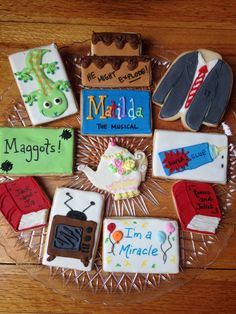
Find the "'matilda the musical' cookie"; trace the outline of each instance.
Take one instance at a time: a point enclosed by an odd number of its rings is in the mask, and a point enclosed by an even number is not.
[[[109,89],[85,89],[81,91],[81,117],[82,125],[81,130],[82,134],[91,135],[116,136],[152,136],[152,121],[150,97],[150,92],[146,90]]]

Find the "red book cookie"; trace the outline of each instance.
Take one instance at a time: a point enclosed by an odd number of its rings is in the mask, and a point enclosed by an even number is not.
[[[210,234],[215,234],[215,231],[221,219],[221,213],[219,205],[214,190],[211,185],[207,184],[208,183],[194,182],[180,181],[173,185],[172,190],[172,194],[179,217],[182,229],[195,232]]]
[[[33,177],[22,177],[22,178],[12,181],[0,184],[0,210],[3,214],[9,223],[15,231],[20,231],[37,227],[42,226],[47,224],[48,211],[49,211],[51,204],[38,184]]]

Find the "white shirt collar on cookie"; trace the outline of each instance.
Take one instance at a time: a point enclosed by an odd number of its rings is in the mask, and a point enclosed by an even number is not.
[[[207,76],[217,63],[220,60],[218,59],[214,59],[208,62],[206,62],[202,55],[200,51],[198,53],[198,62],[195,73],[192,83],[191,88],[193,84],[193,83],[198,75],[198,72],[201,67],[205,65],[207,65],[208,71],[205,75],[204,81],[205,80]],[[188,111],[189,108],[185,108],[185,104],[188,97],[188,94],[185,100],[181,109],[180,110],[181,113],[184,114]],[[190,87],[189,92],[191,89]],[[190,106],[191,108],[191,105]]]

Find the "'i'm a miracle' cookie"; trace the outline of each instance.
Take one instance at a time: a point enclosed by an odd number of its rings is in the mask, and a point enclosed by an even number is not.
[[[103,234],[103,270],[109,272],[148,273],[179,273],[179,249],[178,226],[177,222],[175,220],[141,217],[113,217],[104,219]]]

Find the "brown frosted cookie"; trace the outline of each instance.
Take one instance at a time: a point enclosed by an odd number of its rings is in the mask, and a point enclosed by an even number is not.
[[[93,32],[91,42],[91,54],[99,56],[137,56],[141,55],[142,42],[141,41],[141,35],[137,33],[122,33],[102,32],[96,33],[98,32]]]
[[[89,87],[146,87],[150,86],[151,82],[151,75],[150,58],[143,56],[122,57],[106,56],[87,56],[82,58],[80,62],[81,70],[81,77],[83,85]]]

